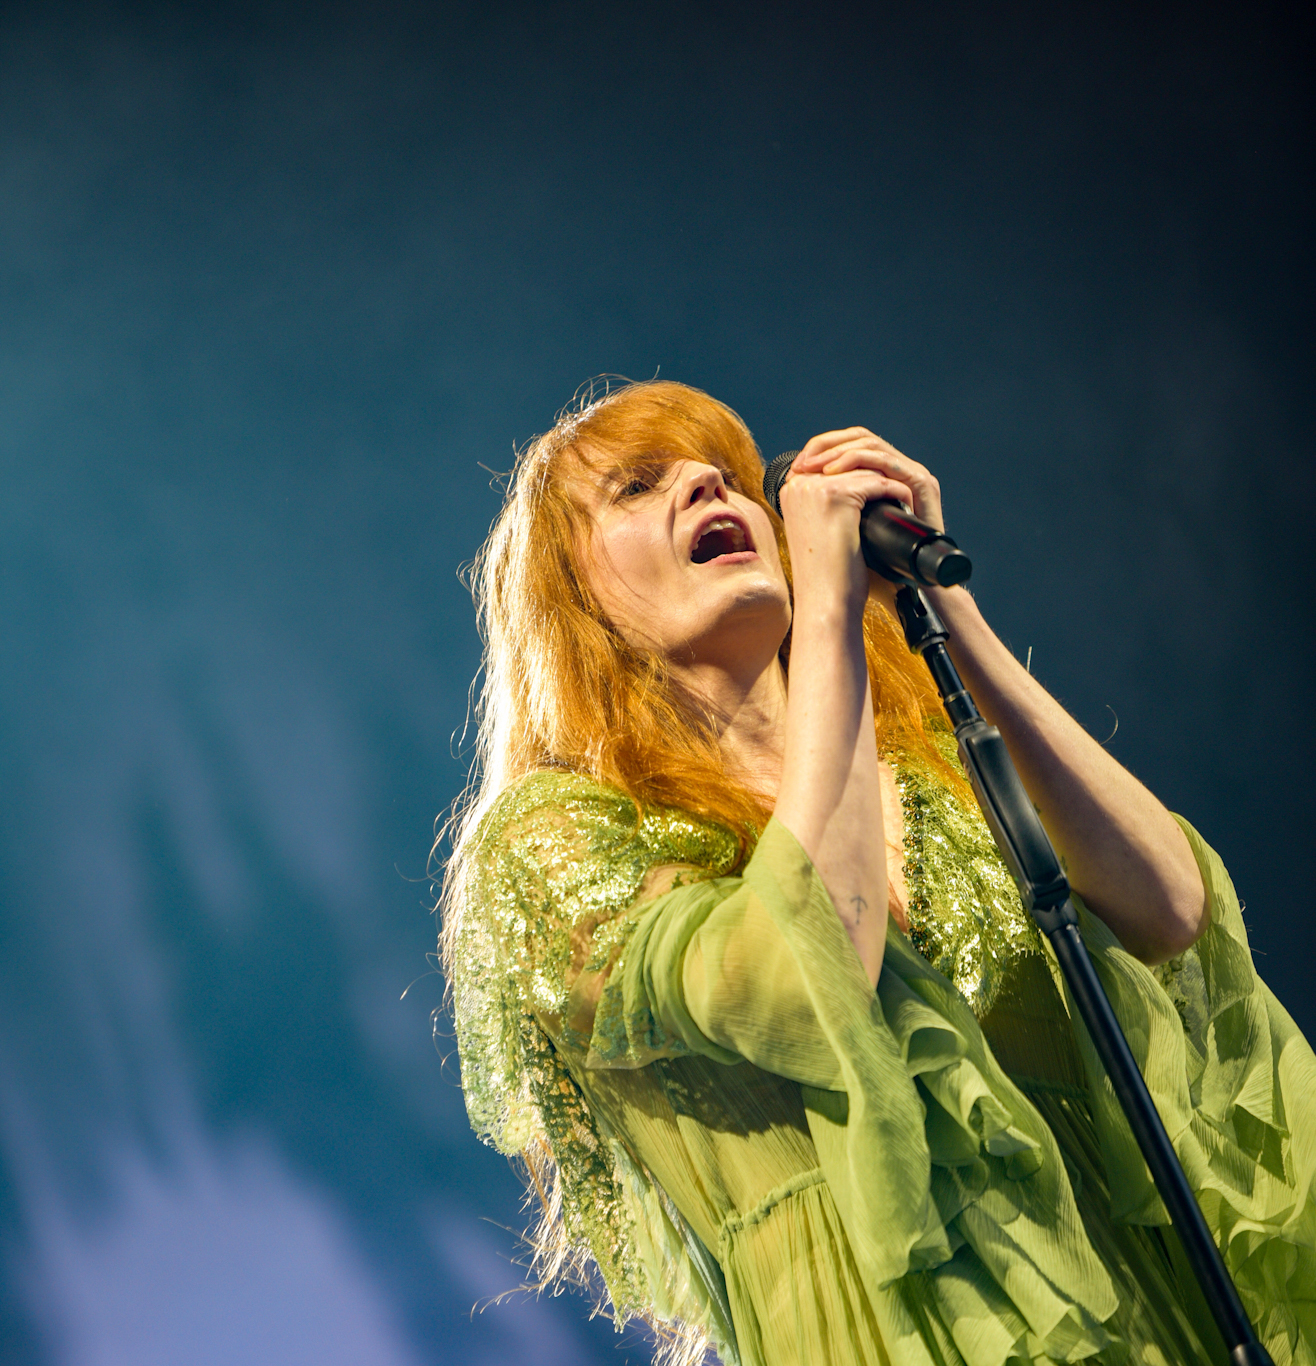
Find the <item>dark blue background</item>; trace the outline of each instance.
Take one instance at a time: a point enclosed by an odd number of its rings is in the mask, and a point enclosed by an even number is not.
[[[475,551],[499,501],[489,479],[591,374],[662,375],[703,386],[741,411],[769,455],[824,428],[863,422],[936,469],[988,617],[1077,716],[1114,751],[1221,849],[1239,884],[1264,975],[1310,1029],[1312,773],[1308,533],[1313,511],[1311,32],[1296,7],[913,4],[904,6],[326,5],[8,5],[0,9],[0,852],[0,1361],[97,1365],[643,1361],[571,1297],[469,1310],[516,1281],[517,1183],[467,1129],[448,1040],[432,1046],[428,1014],[440,1001],[425,869],[433,822],[463,781],[458,745],[478,644],[456,568]]]

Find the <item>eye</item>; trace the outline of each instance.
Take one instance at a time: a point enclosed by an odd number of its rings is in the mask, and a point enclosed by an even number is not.
[[[741,491],[741,482],[739,477],[735,471],[725,467],[721,469],[724,484],[730,489],[738,492]]]
[[[659,462],[647,462],[618,470],[614,476],[614,497],[620,500],[639,497],[660,487],[668,475],[668,466]]]

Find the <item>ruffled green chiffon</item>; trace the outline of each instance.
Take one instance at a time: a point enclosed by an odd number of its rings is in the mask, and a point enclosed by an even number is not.
[[[806,1362],[963,1366],[1076,1361],[1182,1364],[1219,1360],[1221,1348],[1127,1127],[1081,1027],[1072,1028],[1048,949],[1018,958],[1019,989],[1006,989],[980,1024],[963,995],[892,924],[877,992],[870,987],[819,878],[791,833],[772,821],[739,876],[711,876],[632,903],[605,948],[561,985],[557,1010],[520,998],[528,1029],[539,1029],[592,1129],[612,1152],[617,1188],[653,1305],[708,1326],[727,1359],[760,1366]],[[1210,926],[1195,949],[1154,972],[1124,952],[1105,925],[1081,909],[1084,937],[1251,1315],[1277,1363],[1316,1363],[1316,1238],[1311,1183],[1316,1166],[1316,1063],[1305,1040],[1254,972],[1234,891],[1216,857],[1186,825],[1208,889]],[[605,788],[592,809],[581,779],[540,782],[550,805],[571,784],[578,811],[608,809]],[[643,848],[652,811],[623,838],[614,822],[599,849]],[[523,909],[515,950],[534,940],[534,916]],[[551,878],[535,892],[544,915],[552,899]],[[540,1112],[556,1102],[540,1088]]]

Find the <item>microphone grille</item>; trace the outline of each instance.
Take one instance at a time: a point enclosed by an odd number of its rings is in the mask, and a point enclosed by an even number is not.
[[[801,453],[797,450],[780,453],[766,468],[763,480],[763,490],[766,498],[773,509],[780,515],[780,490],[795,459]]]

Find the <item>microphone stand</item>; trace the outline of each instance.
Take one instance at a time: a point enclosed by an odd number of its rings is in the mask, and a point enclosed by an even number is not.
[[[1058,858],[1015,769],[999,730],[985,721],[962,682],[945,646],[949,636],[941,619],[919,589],[906,581],[896,594],[896,605],[909,649],[924,656],[957,737],[961,760],[997,845],[1019,888],[1022,900],[1049,941],[1195,1275],[1227,1347],[1230,1366],[1273,1366],[1272,1358],[1256,1336],[1081,937],[1069,887]]]

